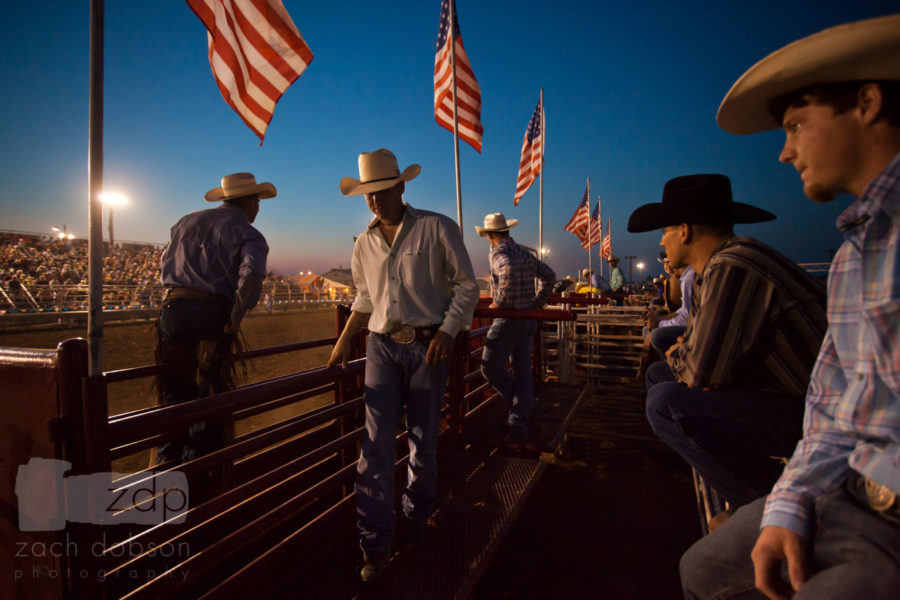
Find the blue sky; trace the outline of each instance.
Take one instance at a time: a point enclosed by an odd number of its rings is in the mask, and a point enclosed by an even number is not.
[[[682,174],[719,171],[732,177],[735,198],[778,214],[776,222],[736,227],[737,233],[762,239],[798,262],[822,261],[841,241],[833,223],[849,196],[823,207],[805,199],[795,170],[776,161],[783,139],[779,131],[743,137],[726,134],[714,123],[717,106],[735,79],[760,58],[792,40],[839,23],[897,12],[896,0],[604,3],[584,0],[456,2],[465,47],[482,90],[483,154],[460,144],[465,241],[479,277],[487,273],[488,244],[473,232],[486,213],[498,211],[523,222],[512,233],[521,244],[538,246],[538,189],[534,184],[517,208],[511,204],[524,130],[543,86],[548,121],[544,190],[544,243],[550,250],[548,261],[561,278],[587,265],[587,256],[575,237],[563,230],[591,178],[592,202],[601,195],[604,224],[612,217],[614,254],[636,256],[657,270],[658,234],[627,234],[627,218],[638,205],[659,200],[664,181]],[[353,237],[371,218],[361,197],[344,198],[337,187],[341,176],[357,176],[357,153],[387,146],[404,166],[419,162],[423,174],[407,185],[406,200],[415,206],[457,217],[452,135],[434,122],[432,79],[440,0],[283,2],[315,56],[312,64],[279,101],[263,146],[220,96],[209,69],[205,29],[183,1],[106,0],[105,138],[104,189],[128,195],[131,204],[115,211],[115,239],[165,243],[169,227],[184,213],[208,207],[202,197],[224,174],[244,170],[278,186],[278,197],[264,201],[256,225],[270,241],[270,269],[283,274],[349,265]],[[87,235],[87,166],[89,13],[87,0],[6,0],[0,38],[3,71],[0,188],[0,228],[47,233],[62,223],[79,236]]]

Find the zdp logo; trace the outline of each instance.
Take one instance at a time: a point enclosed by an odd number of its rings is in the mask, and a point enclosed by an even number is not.
[[[148,475],[123,475],[115,473],[100,473],[76,476],[63,476],[72,467],[70,462],[52,459],[32,458],[28,464],[19,467],[15,487],[19,508],[19,529],[23,531],[47,531],[64,529],[66,521],[105,525],[131,523],[152,525],[166,522],[182,523],[189,505],[188,483],[185,474],[179,471],[170,471]]]

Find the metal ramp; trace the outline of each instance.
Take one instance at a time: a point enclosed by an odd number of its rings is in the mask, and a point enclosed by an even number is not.
[[[498,419],[485,419],[485,426],[474,429],[471,441],[441,461],[438,473],[438,507],[430,520],[425,540],[412,551],[401,550],[391,556],[383,579],[376,586],[362,586],[357,579],[360,559],[352,516],[348,515],[344,535],[331,549],[324,548],[317,561],[301,574],[287,578],[287,585],[274,593],[274,597],[298,597],[322,599],[379,598],[398,600],[460,599],[469,597],[508,530],[512,525],[547,466],[546,460],[565,445],[565,432],[575,413],[588,396],[587,388],[557,384],[544,384],[537,387],[541,403],[539,423],[540,441],[536,448],[524,449],[506,446],[489,432]]]

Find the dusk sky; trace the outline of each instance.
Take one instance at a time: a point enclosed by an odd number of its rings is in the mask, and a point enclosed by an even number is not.
[[[563,230],[591,179],[592,206],[601,195],[603,225],[611,216],[613,254],[638,257],[658,273],[659,233],[627,234],[627,218],[638,205],[659,201],[664,182],[684,173],[720,172],[732,178],[735,199],[767,209],[779,217],[774,222],[736,227],[737,233],[762,240],[799,262],[824,262],[841,241],[833,220],[849,201],[847,195],[826,206],[805,199],[795,169],[777,162],[784,135],[778,131],[742,137],[724,133],[715,123],[716,110],[728,88],[749,66],[784,44],[836,24],[898,12],[897,0],[759,0],[752,2],[641,2],[456,0],[463,42],[482,91],[483,153],[460,143],[465,241],[479,277],[487,274],[488,244],[474,233],[486,213],[498,211],[523,222],[511,233],[520,244],[538,246],[538,182],[515,208],[512,202],[523,134],[543,86],[547,119],[544,195],[544,245],[549,248],[548,262],[560,277],[587,266],[587,255],[573,235]],[[414,206],[457,217],[452,134],[434,122],[432,76],[441,0],[335,1],[283,1],[314,55],[313,62],[278,102],[263,145],[220,96],[209,67],[206,30],[183,0],[106,0],[105,190],[126,195],[130,203],[115,212],[115,240],[167,242],[169,227],[185,213],[209,207],[202,196],[226,174],[244,170],[276,185],[279,196],[264,201],[255,225],[269,240],[269,269],[284,274],[349,265],[353,238],[371,218],[362,197],[342,197],[337,184],[343,176],[357,177],[357,153],[387,147],[397,155],[401,168],[419,162],[423,174],[406,186],[405,200]],[[64,224],[79,237],[87,236],[89,5],[88,0],[4,0],[0,59],[6,79],[0,97],[3,112],[0,229],[44,233]]]

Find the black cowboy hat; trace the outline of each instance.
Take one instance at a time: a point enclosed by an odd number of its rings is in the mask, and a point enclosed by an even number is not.
[[[653,203],[640,206],[631,214],[627,227],[628,232],[645,232],[683,223],[702,225],[729,225],[737,223],[757,223],[776,219],[775,215],[762,209],[746,204],[733,201],[729,177],[719,174],[698,174],[678,177],[670,180],[665,184],[661,203]]]

